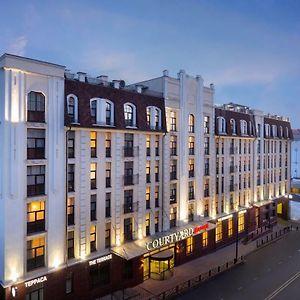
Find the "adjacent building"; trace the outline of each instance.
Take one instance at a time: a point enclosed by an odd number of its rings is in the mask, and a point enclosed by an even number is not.
[[[287,196],[290,191],[291,142],[293,137],[289,120],[283,117],[266,115],[248,107],[231,103],[217,107],[214,104],[214,86],[205,87],[201,76],[189,76],[182,69],[175,78],[164,71],[163,76],[127,86],[120,80],[109,81],[107,75],[93,78],[82,72],[73,75],[63,66],[7,54],[0,57],[0,134],[2,141],[0,152],[0,201],[2,205],[0,220],[0,269],[1,295],[3,299],[95,299],[113,291],[135,285],[149,278],[163,280],[173,275],[173,267],[232,243],[236,238],[245,238],[257,229],[275,224],[278,216],[286,216]]]

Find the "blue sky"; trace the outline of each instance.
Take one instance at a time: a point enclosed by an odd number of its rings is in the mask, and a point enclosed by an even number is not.
[[[46,1],[8,1],[0,0],[0,53],[8,52],[62,64],[74,71],[85,71],[92,75],[108,74],[111,79],[123,79],[128,83],[162,75],[162,69],[168,69],[171,76],[176,76],[179,69],[184,69],[191,75],[201,74],[206,84],[214,83],[216,88],[215,103],[236,102],[266,111],[291,117],[294,127],[300,127],[300,0],[208,0],[204,1],[198,0],[126,0]]]

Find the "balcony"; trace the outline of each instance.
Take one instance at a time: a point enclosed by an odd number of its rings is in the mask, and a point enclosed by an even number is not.
[[[27,234],[31,234],[33,233],[45,231],[45,220],[38,220],[34,222],[27,222]]]
[[[129,203],[125,203],[123,206],[124,212],[124,214],[128,213],[137,212],[138,208],[138,202],[127,202]]]

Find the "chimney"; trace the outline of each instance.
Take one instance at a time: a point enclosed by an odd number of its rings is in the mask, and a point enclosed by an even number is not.
[[[101,75],[97,77],[104,86],[107,86],[108,84],[108,76],[106,75]]]
[[[77,72],[78,78],[79,81],[84,82],[86,81],[86,76],[87,74],[83,72]]]
[[[136,87],[136,91],[139,93],[143,93],[142,92],[143,85],[139,84],[138,84],[134,87]]]
[[[120,87],[120,80],[113,80],[113,87],[117,89],[121,88]]]
[[[163,76],[169,76],[169,74],[168,70],[163,70]]]

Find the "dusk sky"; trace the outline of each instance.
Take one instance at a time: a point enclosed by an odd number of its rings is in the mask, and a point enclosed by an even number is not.
[[[1,8],[0,17],[0,54],[6,52],[62,64],[73,71],[84,71],[92,75],[106,74],[111,79],[124,79],[128,84],[134,82],[160,76],[163,69],[168,69],[171,76],[175,76],[181,68],[191,75],[202,75],[206,86],[214,82],[216,90],[215,103],[221,104],[231,101],[273,113],[291,117],[293,128],[300,127],[300,0],[253,0],[243,1],[239,0],[173,1],[144,0],[74,1],[0,1]]]

